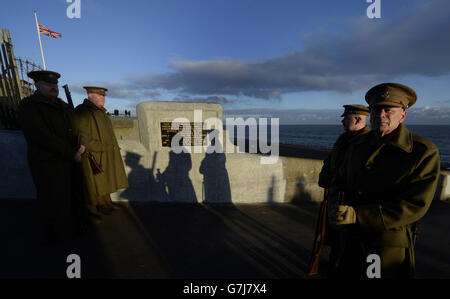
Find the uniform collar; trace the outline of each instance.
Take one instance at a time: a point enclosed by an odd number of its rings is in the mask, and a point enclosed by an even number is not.
[[[387,144],[397,147],[403,150],[408,153],[411,153],[413,148],[413,137],[411,132],[402,124],[400,124],[398,130],[397,136],[389,142]]]
[[[59,98],[58,97],[54,100],[52,100],[46,97],[41,93],[39,91],[35,91],[33,99],[38,102],[39,102],[50,105],[55,107],[59,107],[64,102]]]
[[[366,134],[370,132],[370,128],[366,125],[365,127],[360,130],[354,135],[350,135],[349,132],[346,132],[348,140],[352,141],[358,139],[358,137],[359,137]]]
[[[98,107],[88,99],[86,98],[85,97],[83,104],[84,105],[92,109],[97,109],[102,111],[106,113],[107,110],[103,107]]]
[[[408,153],[411,153],[413,148],[413,137],[411,132],[402,124],[400,124],[398,128],[397,135],[391,140],[385,143],[388,145],[396,147]],[[370,136],[369,142],[371,147],[377,145],[377,137],[375,132],[371,131],[369,136]],[[358,143],[360,142],[364,142],[363,140],[359,140]]]
[[[370,132],[370,128],[366,125],[364,128],[359,131],[358,132],[355,136],[360,136],[366,134]]]

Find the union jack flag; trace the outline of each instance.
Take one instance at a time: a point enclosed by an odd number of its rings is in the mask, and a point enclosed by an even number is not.
[[[40,24],[39,25],[39,33],[42,34],[46,35],[53,38],[61,38],[63,34],[55,32],[51,30]]]

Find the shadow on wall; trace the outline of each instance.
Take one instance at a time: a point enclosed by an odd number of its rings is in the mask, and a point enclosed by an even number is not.
[[[163,194],[166,200],[187,203],[196,203],[197,199],[191,179],[189,177],[189,172],[192,167],[191,154],[182,152],[178,154],[172,151],[169,154],[169,163],[166,169],[161,174],[158,168],[156,178],[158,183],[162,185],[163,189]]]
[[[274,203],[275,201],[275,177],[276,176],[272,175],[271,182],[271,184],[268,190],[267,204],[268,203]]]
[[[232,203],[230,183],[228,173],[226,167],[226,155],[224,154],[222,145],[217,138],[216,129],[215,132],[211,132],[209,135],[211,141],[211,145],[207,148],[205,157],[201,163],[199,171],[203,176],[203,202],[208,203]]]
[[[155,175],[153,175],[158,152],[154,152],[153,159],[152,168],[148,169],[139,164],[142,156],[128,151],[125,157],[125,164],[132,169],[128,175],[128,179],[130,183],[130,187],[121,193],[121,197],[131,201],[140,201],[151,194],[153,200],[158,201],[178,202],[189,203],[196,203],[197,199],[192,182],[189,177],[189,172],[192,167],[192,161],[189,153],[183,153],[177,154],[172,151],[169,154],[169,163],[166,169],[161,173],[159,167]]]
[[[303,178],[297,178],[296,183],[296,189],[294,194],[291,200],[291,203],[295,204],[297,203],[301,203],[306,201],[310,202],[312,201],[312,197],[311,193],[307,190],[306,189],[305,184],[306,186],[305,179]]]
[[[142,155],[135,153],[131,152],[127,152],[124,161],[127,166],[131,168],[131,170],[128,175],[129,188],[121,193],[121,198],[122,197],[130,201],[138,201],[142,196],[146,196],[148,189],[149,191],[148,187],[153,188],[156,182],[152,174],[151,169],[144,168],[140,163]]]
[[[161,172],[161,169],[155,167],[158,155],[158,152],[154,152],[153,157],[152,165],[150,169],[143,166],[140,162],[143,156],[139,154],[131,152],[127,152],[125,156],[125,164],[132,169],[127,176],[131,187],[121,193],[121,197],[136,202],[148,201],[167,202],[190,203],[204,202],[207,203],[232,203],[229,175],[226,166],[226,156],[223,152],[222,144],[218,140],[218,130],[212,130],[209,135],[211,142],[206,151],[205,156],[200,165],[199,171],[203,176],[203,182],[201,198],[197,198],[193,184],[189,176],[192,166],[192,161],[191,154],[183,152],[175,153],[172,149],[169,153],[169,162],[165,170]]]
[[[156,168],[162,163],[157,163],[162,152],[155,151],[151,156],[153,160],[149,168],[146,154],[127,151],[124,157],[124,161],[127,167],[128,179],[130,187],[119,194],[120,198],[135,202],[166,202],[195,203],[199,202],[208,203],[233,203],[229,173],[227,169],[227,156],[223,151],[223,146],[219,140],[217,131],[209,131],[210,144],[206,149],[204,156],[194,158],[202,158],[201,162],[196,159],[194,165],[199,169],[192,169],[193,163],[191,154],[182,152],[177,154],[172,149],[169,153],[164,152],[165,160],[169,154],[169,160],[166,168]],[[232,178],[238,182],[237,188],[246,188],[246,182],[249,190],[235,190],[238,196],[246,196],[250,198],[257,196],[260,202],[273,203],[277,202],[279,197],[278,186],[279,181],[276,175],[272,175],[262,182],[255,180],[246,180],[247,174]],[[239,169],[240,173],[251,170]],[[196,179],[192,182],[191,177]],[[257,185],[253,187],[252,182]]]
[[[447,190],[447,187],[449,183],[447,172],[442,173],[442,170],[439,176],[438,182],[437,186],[436,191],[434,195],[434,200],[449,200],[445,198],[449,194],[445,194],[445,190]]]

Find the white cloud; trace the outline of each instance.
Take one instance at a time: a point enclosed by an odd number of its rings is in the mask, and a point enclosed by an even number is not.
[[[152,73],[126,78],[130,85],[152,90],[159,89],[186,94],[210,96],[216,95],[235,96],[244,96],[268,100],[279,100],[284,93],[307,91],[328,91],[351,92],[357,90],[365,90],[381,81],[391,81],[406,75],[441,76],[450,72],[450,35],[445,33],[450,32],[450,2],[446,0],[438,0],[421,6],[414,14],[391,23],[384,21],[375,22],[367,18],[358,19],[345,37],[322,32],[303,36],[304,50],[295,52],[253,63],[244,61],[228,60],[197,61],[181,60],[171,63],[172,72],[162,73]]]

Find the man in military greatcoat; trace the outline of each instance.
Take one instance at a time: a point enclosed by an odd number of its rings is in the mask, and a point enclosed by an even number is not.
[[[111,120],[104,107],[107,88],[92,86],[85,86],[88,97],[83,103],[76,107],[74,121],[76,133],[80,135],[81,141],[86,146],[86,151],[82,156],[82,166],[86,187],[88,208],[93,216],[101,219],[101,214],[108,215],[118,208],[112,203],[110,194],[128,187],[128,181],[125,170],[118,143],[115,136]]]
[[[337,171],[343,162],[346,151],[350,144],[354,142],[369,132],[370,132],[370,128],[367,125],[367,120],[370,111],[368,106],[356,104],[343,105],[344,111],[341,117],[343,117],[341,121],[345,132],[340,135],[335,143],[331,152],[328,157],[324,160],[322,169],[319,175],[319,186],[325,189],[324,193],[328,194],[328,190],[332,183]],[[333,233],[333,228],[327,223],[325,230],[325,245],[331,245],[332,248],[330,254],[327,277],[334,277],[335,264],[338,252],[339,252],[339,240],[337,234]],[[328,202],[322,202],[319,213],[324,214],[324,211],[333,211],[333,208],[337,205],[329,205]],[[326,195],[324,201],[328,200]],[[320,214],[318,219],[322,218]],[[327,217],[327,215],[322,215],[323,217]]]
[[[341,121],[345,132],[340,135],[335,143],[329,156],[324,160],[322,169],[319,175],[319,186],[326,189],[330,187],[332,179],[336,173],[336,169],[341,165],[345,152],[349,145],[360,137],[368,133],[370,130],[367,124],[367,120],[369,113],[369,107],[362,105],[354,104],[352,105],[344,105],[344,111],[341,117],[343,117]]]
[[[408,110],[417,100],[417,93],[408,86],[396,83],[382,83],[372,88],[366,93],[365,98],[371,109],[370,120],[372,131],[356,141],[348,148],[342,167],[338,170],[333,193],[338,199],[338,208],[330,217],[331,224],[342,233],[340,253],[337,265],[337,278],[367,278],[372,270],[372,274],[377,274],[373,267],[368,272],[368,266],[379,257],[381,278],[414,278],[414,252],[415,236],[414,229],[417,223],[427,212],[435,193],[440,171],[440,162],[438,150],[434,143],[409,131],[404,124]]]
[[[18,111],[20,121],[27,144],[27,155],[29,168],[37,191],[37,203],[44,229],[44,236],[46,240],[54,241],[65,237],[75,222],[79,216],[77,208],[81,199],[78,193],[80,187],[76,169],[77,165],[81,160],[81,156],[84,152],[85,148],[82,144],[78,145],[73,130],[72,122],[73,112],[70,106],[59,98],[58,81],[60,74],[52,71],[34,71],[27,74],[33,79],[37,90],[34,94],[24,99],[20,103]]]

